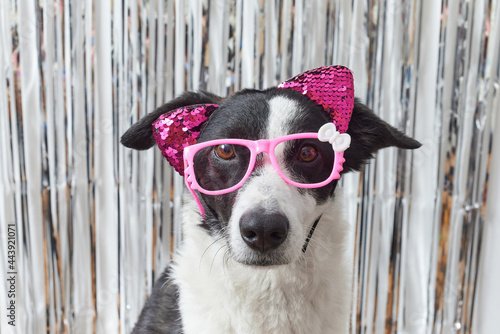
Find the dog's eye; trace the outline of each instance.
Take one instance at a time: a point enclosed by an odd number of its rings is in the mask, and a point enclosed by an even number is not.
[[[298,156],[299,159],[304,162],[312,162],[317,157],[318,153],[315,147],[310,145],[305,145],[300,148]]]
[[[225,144],[221,144],[223,145],[218,145],[215,149],[217,156],[225,160],[228,160],[234,157],[235,154],[233,145]]]

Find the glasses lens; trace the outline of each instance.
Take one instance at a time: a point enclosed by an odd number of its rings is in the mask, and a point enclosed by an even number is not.
[[[304,184],[311,184],[323,182],[328,179],[332,172],[334,164],[334,152],[331,144],[323,142],[317,139],[308,138],[306,139],[297,139],[284,141],[277,145],[274,152],[282,173],[293,182]]]
[[[246,146],[231,144],[222,144],[220,145],[215,145],[204,148],[196,152],[193,159],[194,165],[194,171],[199,185],[204,189],[210,191],[215,191],[224,190],[233,187],[241,181],[247,172],[250,162],[250,151]]]

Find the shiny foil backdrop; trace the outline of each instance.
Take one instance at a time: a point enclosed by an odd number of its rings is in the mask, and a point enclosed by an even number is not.
[[[500,297],[500,121],[499,62],[500,40],[500,1],[496,0],[323,0],[231,0],[133,0],[111,1],[81,0],[1,0],[0,5],[0,237],[0,309],[2,333],[130,333],[155,280],[167,264],[180,241],[179,210],[182,204],[183,182],[163,160],[159,151],[132,152],[119,144],[120,135],[139,118],[185,90],[205,89],[225,96],[246,87],[266,88],[307,69],[330,64],[346,65],[354,71],[356,95],[385,120],[423,143],[423,147],[413,153],[393,148],[381,151],[363,172],[342,178],[347,196],[346,212],[353,226],[352,247],[354,272],[350,333],[499,333]],[[15,263],[9,262],[8,238],[15,235]],[[7,305],[15,300],[15,327],[9,325]],[[11,275],[15,277],[15,298],[9,297]]]

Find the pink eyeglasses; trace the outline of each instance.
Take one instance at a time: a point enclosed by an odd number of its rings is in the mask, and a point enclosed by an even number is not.
[[[340,178],[340,172],[344,161],[343,154],[350,144],[350,137],[347,133],[340,134],[333,123],[327,123],[321,127],[317,133],[300,133],[288,135],[272,139],[251,140],[239,139],[217,139],[185,147],[184,151],[185,181],[186,185],[196,201],[201,213],[205,213],[195,190],[208,195],[221,195],[235,191],[243,185],[253,171],[259,154],[266,153],[274,169],[286,183],[296,187],[305,188],[317,188],[325,186],[334,180]],[[293,164],[284,157],[298,162]],[[278,161],[277,155],[281,157],[281,166]],[[199,172],[198,179],[195,173],[195,168]],[[325,145],[325,142],[332,145]],[[205,167],[207,171],[202,171]]]

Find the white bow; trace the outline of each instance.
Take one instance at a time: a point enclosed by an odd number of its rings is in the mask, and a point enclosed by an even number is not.
[[[336,152],[342,152],[346,150],[350,146],[351,138],[349,134],[345,133],[340,134],[336,129],[335,124],[331,123],[327,123],[320,128],[318,132],[318,139],[321,141],[330,143]]]

